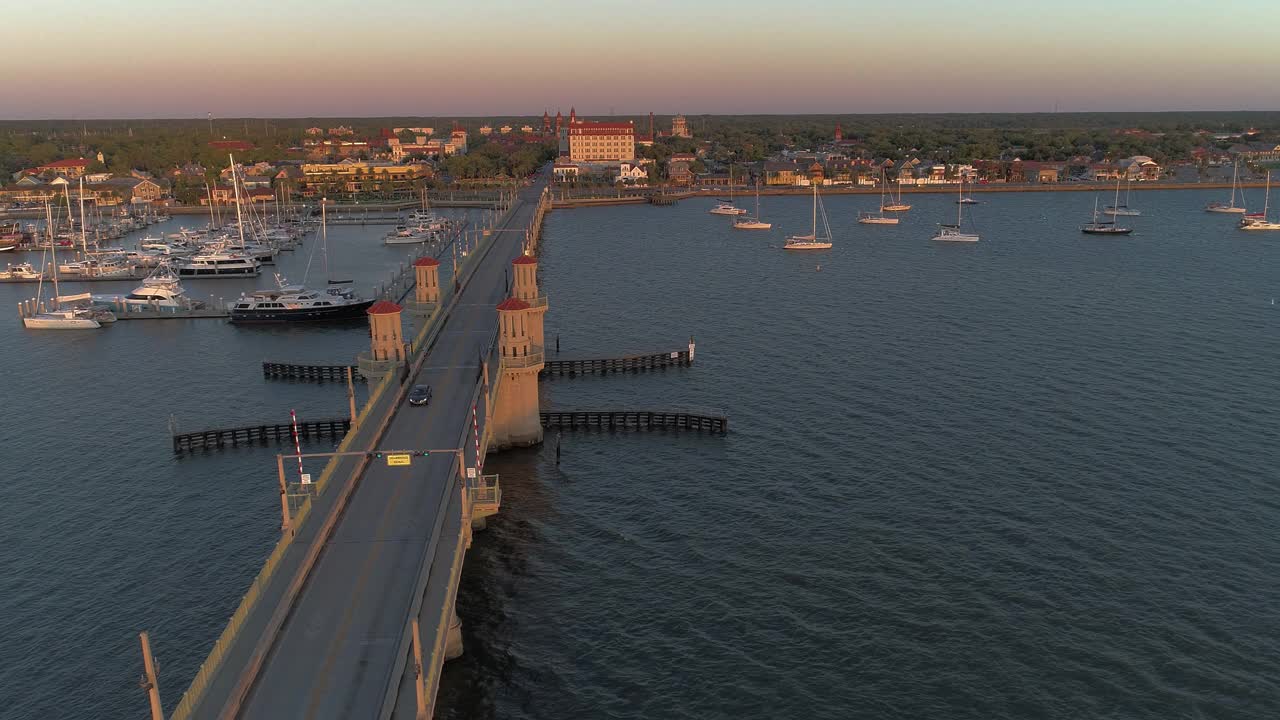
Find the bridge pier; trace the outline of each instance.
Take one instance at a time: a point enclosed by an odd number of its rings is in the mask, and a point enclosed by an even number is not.
[[[497,450],[511,447],[537,445],[543,437],[539,414],[538,374],[544,369],[544,318],[548,305],[545,295],[540,295],[537,283],[537,259],[522,253],[512,261],[513,279],[510,297],[498,306],[502,381],[498,389],[490,435],[490,447]]]
[[[444,654],[444,659],[447,661],[455,659],[462,656],[464,651],[462,635],[462,623],[456,612],[456,594],[455,597],[455,606],[447,633]]]

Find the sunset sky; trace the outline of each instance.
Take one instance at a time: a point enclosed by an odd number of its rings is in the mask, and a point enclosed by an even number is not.
[[[334,0],[67,0],[56,3],[15,3],[5,9],[5,59],[0,64],[0,119],[158,117],[426,116],[529,115],[576,106],[581,114],[702,113],[824,113],[1052,111],[1264,109],[1280,109],[1280,3],[1273,0],[1073,0],[1052,5],[1035,0],[966,0],[761,2],[629,1],[344,2]]]

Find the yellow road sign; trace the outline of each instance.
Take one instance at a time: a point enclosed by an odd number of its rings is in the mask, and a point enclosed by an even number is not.
[[[386,461],[388,466],[407,466],[411,464],[411,456],[408,454],[390,454],[386,456]]]

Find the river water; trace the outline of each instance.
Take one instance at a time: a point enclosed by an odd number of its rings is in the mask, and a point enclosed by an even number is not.
[[[850,195],[827,200],[837,247],[822,254],[779,251],[784,234],[809,232],[808,198],[765,198],[769,232],[733,231],[704,198],[665,208],[634,206],[551,212],[545,226],[539,279],[550,298],[548,345],[559,335],[562,357],[678,349],[696,337],[695,367],[632,375],[544,381],[543,405],[558,408],[715,408],[730,416],[730,434],[564,432],[559,466],[552,446],[494,455],[485,469],[502,473],[504,508],[470,550],[459,600],[467,653],[445,669],[440,716],[458,718],[670,717],[1079,718],[1259,718],[1280,715],[1280,560],[1274,446],[1280,385],[1269,363],[1277,356],[1278,237],[1234,231],[1231,218],[1199,211],[1221,192],[1136,192],[1135,235],[1115,240],[1080,235],[1094,198],[1077,192],[988,195],[967,211],[984,240],[971,246],[930,242],[935,223],[955,218],[952,196],[918,196],[901,226],[858,226],[853,218],[877,199]],[[282,417],[342,415],[341,387],[265,382],[260,360],[345,361],[366,342],[363,328],[247,331],[212,321],[123,322],[97,333],[26,333],[13,314],[7,343],[6,483],[0,486],[0,680],[15,718],[139,716],[145,711],[135,631],[151,630],[167,706],[174,704],[277,536],[272,448],[174,457],[168,447],[167,416],[187,427]],[[380,279],[390,253],[367,227],[331,233],[336,262],[366,284]],[[0,286],[0,301],[31,295],[32,286]]]

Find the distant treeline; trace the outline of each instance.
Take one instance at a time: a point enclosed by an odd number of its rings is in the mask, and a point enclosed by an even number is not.
[[[1226,111],[1222,112],[791,115],[687,116],[694,139],[669,138],[639,152],[660,162],[673,153],[705,149],[708,160],[716,164],[765,160],[783,150],[812,150],[831,142],[837,125],[841,126],[849,154],[897,159],[917,157],[946,163],[1017,157],[1027,160],[1058,161],[1081,156],[1096,158],[1150,155],[1163,164],[1187,159],[1192,148],[1208,146],[1224,149],[1236,140],[1215,141],[1203,133],[1238,133],[1253,128],[1261,131],[1254,139],[1280,141],[1280,111]],[[437,136],[448,132],[455,123],[469,131],[477,148],[484,144],[477,132],[482,125],[542,128],[542,115],[520,117],[220,119],[62,120],[0,121],[0,169],[5,175],[67,157],[95,158],[100,151],[105,162],[94,169],[125,173],[134,168],[157,173],[188,163],[199,163],[212,172],[226,165],[227,152],[210,147],[210,140],[245,140],[254,147],[237,153],[238,162],[301,160],[304,156],[299,150],[307,128],[350,127],[357,137],[369,137],[393,127],[434,127]],[[491,173],[521,170],[555,152],[552,145],[498,153],[496,147],[479,157],[449,161],[446,171],[458,178],[484,177]],[[649,117],[645,115],[607,118],[634,121],[639,138],[649,133]],[[671,116],[654,116],[655,131],[669,130]]]

